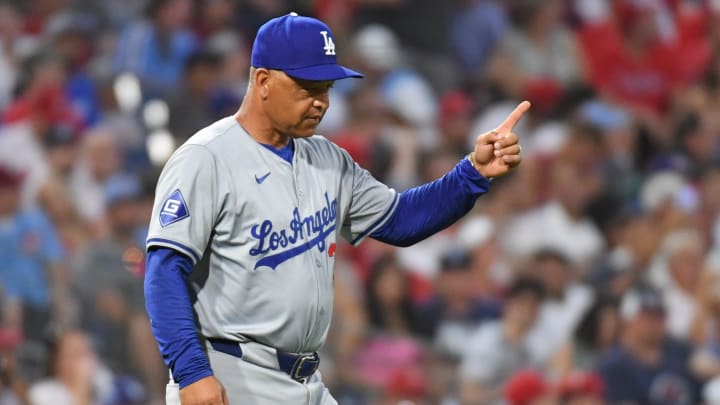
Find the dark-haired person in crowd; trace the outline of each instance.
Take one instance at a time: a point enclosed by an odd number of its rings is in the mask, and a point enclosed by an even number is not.
[[[219,71],[221,62],[220,56],[210,52],[201,51],[192,54],[185,63],[181,85],[169,98],[169,107],[170,117],[168,122],[170,131],[177,140],[179,144],[183,142],[193,134],[219,117],[213,116],[211,108],[213,92]]]
[[[553,358],[562,347],[570,342],[574,333],[585,314],[592,304],[595,298],[592,289],[582,283],[578,279],[578,272],[567,256],[558,250],[546,248],[538,250],[533,256],[530,265],[530,274],[537,276],[543,284],[546,294],[546,299],[542,305],[537,323],[533,331],[535,337],[533,341],[535,350],[539,354],[546,360]]]
[[[545,296],[544,286],[538,281],[529,278],[516,280],[509,288],[502,317],[499,321],[484,323],[470,340],[459,369],[461,382],[460,391],[460,403],[465,404],[493,404],[500,403],[505,383],[515,372],[528,367],[538,366],[536,357],[531,348],[530,332],[538,318],[539,311]]]
[[[367,286],[366,303],[370,326],[394,335],[403,336],[410,336],[421,327],[410,293],[410,283],[409,278],[405,271],[393,256],[382,256],[373,264]]]
[[[370,329],[362,345],[354,356],[353,367],[357,374],[365,392],[387,393],[393,390],[393,381],[406,375],[421,375],[426,351],[415,338],[421,324],[410,293],[410,279],[405,269],[401,267],[393,256],[381,256],[373,265],[367,286],[366,305]]]
[[[604,296],[599,298],[583,317],[575,331],[574,338],[560,349],[554,356],[553,363],[555,371],[562,375],[567,375],[573,370],[589,370],[594,368],[600,355],[616,344],[620,328],[619,304],[616,299]]]
[[[104,365],[94,350],[90,337],[83,331],[71,329],[66,331],[60,331],[49,340],[47,377],[31,386],[28,393],[29,405],[94,405],[98,404],[107,405],[145,405],[147,399],[142,386],[135,380],[123,377],[117,377]]]
[[[424,320],[421,324],[423,328],[427,328],[427,333],[433,336],[436,349],[443,354],[458,358],[462,355],[462,348],[475,332],[481,322],[495,320],[500,317],[502,306],[501,302],[490,297],[484,299],[476,297],[473,290],[471,267],[471,258],[469,252],[459,249],[446,252],[441,258],[441,266],[440,273],[436,282],[437,292],[431,300],[421,306],[420,316]]]

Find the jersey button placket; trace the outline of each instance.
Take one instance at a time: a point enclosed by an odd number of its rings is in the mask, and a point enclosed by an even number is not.
[[[308,200],[304,199],[304,190],[303,183],[305,180],[300,174],[299,168],[297,163],[299,150],[296,150],[295,163],[293,166],[293,180],[295,187],[295,193],[298,205],[298,209],[302,212],[312,212],[312,199]],[[309,304],[309,308],[313,315],[309,323],[308,335],[305,338],[305,344],[309,343],[317,332],[318,315],[320,299],[320,283],[318,279],[317,271],[311,271],[315,284],[315,295]],[[316,266],[320,261],[313,251],[316,247],[306,253],[312,261],[308,264],[315,262]]]

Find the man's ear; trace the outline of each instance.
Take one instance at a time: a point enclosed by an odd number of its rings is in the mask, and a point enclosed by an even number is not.
[[[254,85],[257,89],[263,100],[268,98],[269,91],[269,86],[272,79],[272,74],[268,69],[262,68],[257,68],[255,74],[254,81]]]

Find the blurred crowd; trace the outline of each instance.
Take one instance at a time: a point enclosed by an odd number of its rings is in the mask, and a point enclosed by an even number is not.
[[[513,175],[495,180],[470,215],[441,233],[410,248],[398,249],[371,240],[354,249],[342,244],[335,270],[335,318],[321,356],[322,377],[341,405],[417,404],[468,405],[720,404],[720,1],[709,0],[0,0],[0,405],[134,405],[163,403],[167,372],[150,331],[143,298],[144,244],[158,173],[171,152],[198,129],[237,110],[247,84],[250,46],[257,28],[268,19],[292,11],[321,18],[333,28],[340,61],[366,74],[365,79],[338,81],[330,92],[331,106],[319,130],[385,183],[401,191],[442,176],[470,151],[477,135],[495,127],[521,99],[534,105],[517,128],[525,161]]]

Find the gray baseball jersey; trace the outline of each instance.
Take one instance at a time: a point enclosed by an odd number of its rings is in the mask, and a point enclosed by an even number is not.
[[[368,172],[357,165],[345,151],[321,136],[296,139],[292,165],[250,137],[233,117],[227,117],[198,132],[174,153],[167,163],[159,179],[147,245],[173,248],[191,257],[196,265],[192,277],[194,308],[203,335],[244,341],[252,340],[289,352],[309,352],[317,350],[325,341],[333,310],[333,270],[338,232],[351,243],[356,244],[383,224],[395,209],[398,197],[396,192],[374,179]]]

